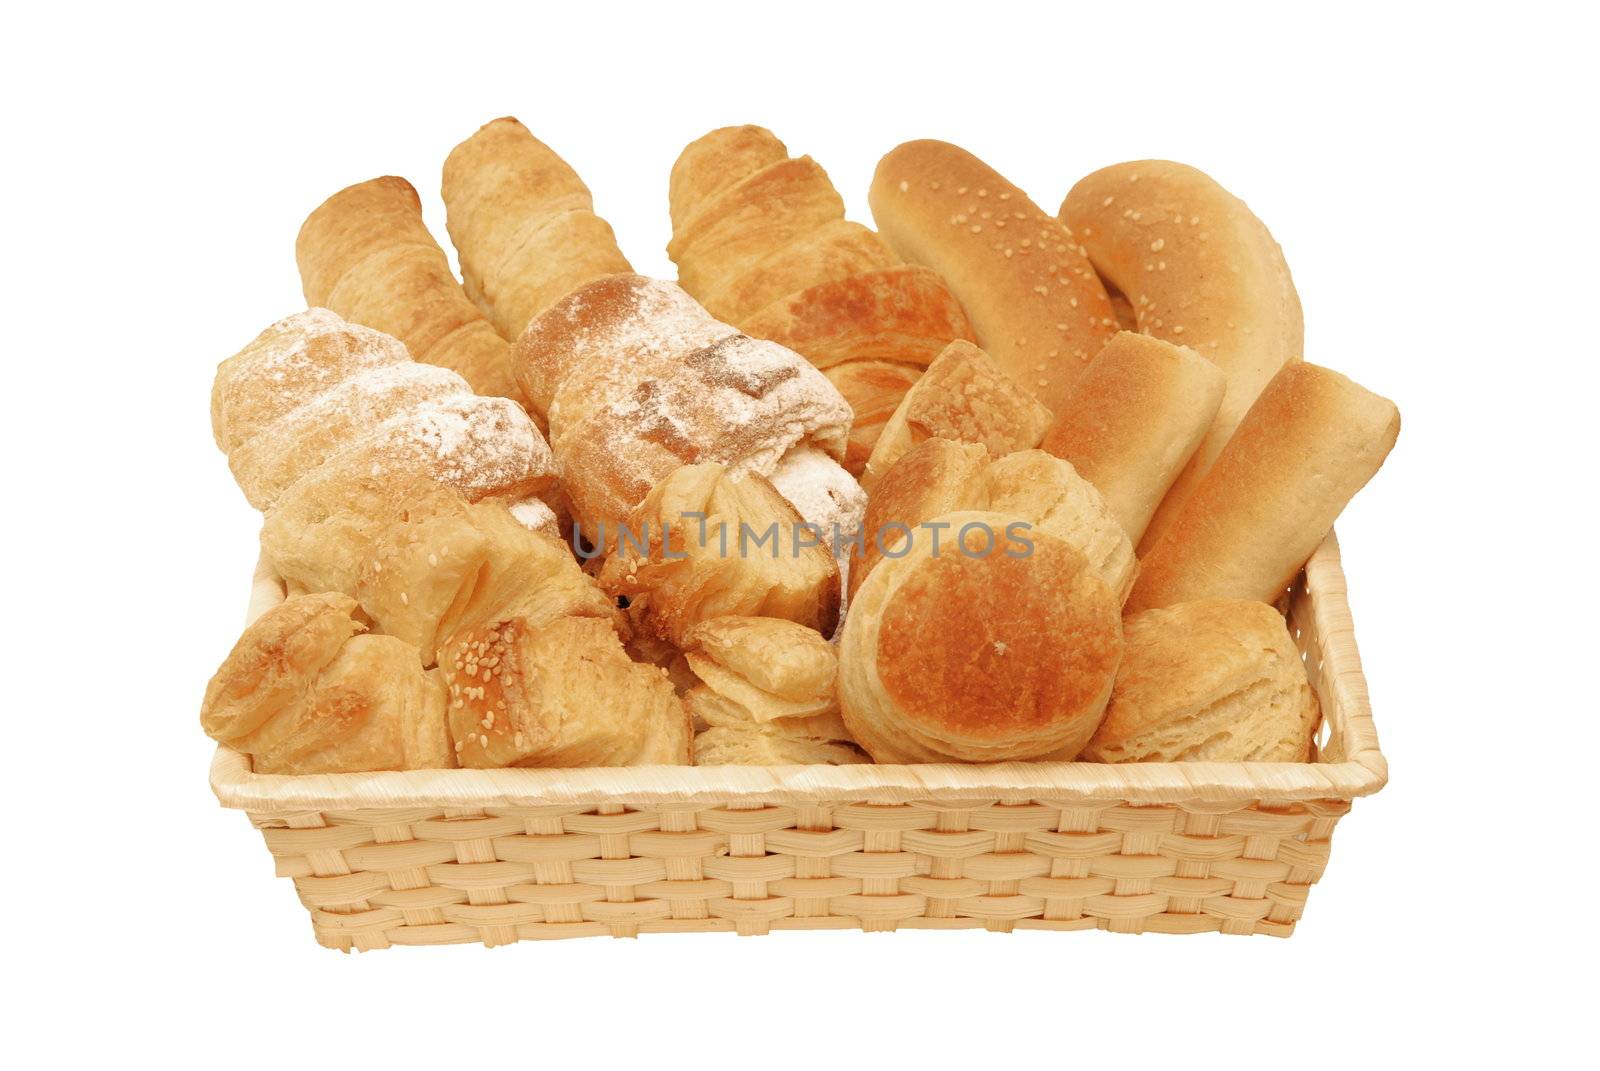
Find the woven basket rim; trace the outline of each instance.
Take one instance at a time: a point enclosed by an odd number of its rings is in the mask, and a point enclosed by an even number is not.
[[[1149,803],[1260,801],[1267,804],[1349,799],[1378,792],[1388,781],[1387,763],[1379,747],[1353,629],[1337,540],[1331,531],[1305,567],[1304,582],[1322,649],[1321,690],[1325,718],[1334,723],[1346,755],[1342,761],[1302,763],[1038,763],[741,767],[737,766],[393,771],[295,776],[254,774],[247,756],[219,746],[211,765],[210,784],[222,806],[260,814],[324,810],[622,805],[637,808],[718,804],[799,803],[847,800],[891,804],[922,801],[963,802],[1017,799]],[[257,567],[248,617],[251,621],[284,597],[283,586],[264,559]]]

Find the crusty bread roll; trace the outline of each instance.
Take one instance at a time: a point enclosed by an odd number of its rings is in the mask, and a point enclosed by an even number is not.
[[[201,712],[202,728],[217,741],[251,757],[256,774],[298,774],[444,768],[454,765],[445,719],[445,694],[438,680],[424,673],[415,648],[392,636],[361,635],[365,627],[353,618],[357,603],[346,595],[329,593],[292,596],[250,624],[208,685]]]
[[[726,465],[733,476],[754,473],[776,478],[781,464],[792,451],[815,448],[808,485],[823,483],[859,501],[855,480],[840,468],[851,416],[849,407],[820,371],[789,349],[744,335],[715,319],[679,287],[636,275],[614,275],[579,288],[532,321],[514,348],[514,366],[533,409],[548,416],[552,446],[563,473],[563,488],[573,514],[590,534],[602,523],[615,528],[662,478],[682,465],[715,462]],[[825,495],[817,500],[831,510],[836,498]],[[819,524],[828,518],[804,517]]]
[[[1295,362],[1270,382],[1193,494],[1142,561],[1141,574],[1128,603],[1128,612],[1205,599],[1251,599],[1271,602],[1281,594],[1330,529],[1347,502],[1375,474],[1397,439],[1401,418],[1394,404],[1339,374],[1315,365]]]
[[[765,478],[753,474],[735,480],[721,464],[711,463],[681,467],[659,482],[616,532],[601,533],[610,552],[599,573],[599,582],[608,593],[629,598],[628,613],[636,628],[682,647],[689,632],[701,621],[730,614],[784,618],[830,635],[837,624],[840,604],[840,574],[831,550],[815,533],[799,530],[800,516]]]
[[[702,729],[695,738],[696,765],[845,764],[865,761],[865,756],[853,746],[839,712],[836,687],[838,654],[818,632],[790,621],[768,617],[724,616],[702,622],[685,635],[686,662],[697,681],[683,696],[687,707]]]
[[[868,491],[909,449],[930,438],[981,444],[997,455],[1035,447],[1052,419],[1050,411],[1008,377],[994,360],[973,344],[956,340],[943,350],[907,394],[883,428],[860,479]]]
[[[1131,615],[1123,621],[1124,653],[1105,718],[1081,757],[1096,762],[1206,761],[1308,761],[1320,707],[1282,615],[1263,602],[1218,599],[1184,603]]]
[[[447,229],[459,256],[465,289],[505,339],[515,341],[531,318],[577,287],[604,275],[632,271],[609,225],[594,213],[591,193],[573,169],[515,119],[507,117],[486,124],[452,151],[444,164],[442,192],[447,211]]]
[[[537,766],[541,767],[683,765],[690,761],[690,727],[687,713],[662,669],[631,662],[610,622],[597,617],[560,617],[546,623],[515,616],[458,634],[441,653],[440,670],[449,693],[449,716],[459,764],[465,767]]]
[[[1199,170],[1169,161],[1145,160],[1114,165],[1088,175],[1072,188],[1061,207],[1061,218],[1072,228],[1102,278],[1128,298],[1139,331],[1195,350],[1217,364],[1228,378],[1225,393],[1210,431],[1152,521],[1140,549],[1146,551],[1185,502],[1265,385],[1283,366],[1303,354],[1303,323],[1299,299],[1280,247],[1246,205]]]
[[[923,366],[951,339],[972,337],[967,317],[941,280],[927,268],[904,264],[873,231],[844,219],[844,204],[822,168],[809,157],[791,159],[781,140],[762,127],[746,126],[716,129],[687,146],[673,168],[669,190],[674,234],[667,251],[680,269],[680,284],[715,314],[754,336],[780,342],[827,370],[864,361],[901,363],[912,371]],[[830,377],[859,416],[894,378]],[[857,420],[844,461],[848,470],[858,474],[872,447],[879,423]]]
[[[1118,604],[1100,576],[1079,551],[1043,531],[1007,532],[1017,518],[1000,513],[958,512],[938,518],[951,526],[936,555],[925,532],[913,537],[904,556],[882,561],[855,596],[840,642],[840,695],[843,717],[853,737],[877,762],[972,762],[1035,758],[1070,760],[1099,726],[1123,647]]]
[[[360,569],[354,595],[378,630],[417,646],[425,665],[433,665],[439,647],[446,638],[493,621],[514,616],[539,624],[564,616],[599,617],[620,628],[624,623],[613,602],[581,568],[568,547],[552,536],[526,528],[499,502],[466,503],[458,494],[433,486],[408,499],[403,513],[382,531]]]
[[[1123,330],[1108,342],[1073,388],[1067,408],[1038,445],[1044,450],[1073,464],[1076,471],[1098,489],[1136,547],[1157,507],[1211,426],[1223,394],[1225,378],[1216,366],[1192,350]]]
[[[900,257],[932,268],[946,281],[971,319],[980,346],[1013,378],[1055,413],[1061,413],[1067,390],[1118,325],[1105,290],[1072,232],[987,165],[959,147],[936,141],[913,141],[895,148],[879,163],[870,189],[870,205],[883,237]]]
[[[331,196],[306,219],[297,237],[295,253],[308,306],[329,308],[348,320],[397,337],[416,360],[448,368],[462,376],[478,394],[516,397],[519,391],[511,371],[509,346],[455,281],[445,254],[424,225],[418,192],[404,178],[388,176],[353,185]]]
[[[878,484],[868,506],[862,539],[854,546],[850,580],[851,598],[885,557],[893,556],[909,532],[955,510],[1000,512],[1061,539],[1079,551],[1100,574],[1120,607],[1132,586],[1138,567],[1131,544],[1097,491],[1066,462],[1037,450],[1021,451],[993,459],[981,444],[964,444],[942,439],[930,439],[908,453]]]

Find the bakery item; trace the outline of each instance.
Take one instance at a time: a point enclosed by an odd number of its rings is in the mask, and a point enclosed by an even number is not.
[[[1129,612],[1212,598],[1274,600],[1281,594],[1330,529],[1347,502],[1376,473],[1397,439],[1401,419],[1395,405],[1339,374],[1315,365],[1295,362],[1278,374],[1262,393],[1220,455],[1157,542],[1142,559],[1141,574],[1128,603]]]
[[[1270,605],[1255,601],[1217,599],[1183,603],[1129,615],[1123,622],[1124,652],[1106,715],[1081,757],[1096,762],[1246,761],[1309,762],[1320,707],[1283,617]]]
[[[1076,234],[1101,277],[1129,300],[1138,331],[1193,349],[1217,364],[1227,378],[1225,393],[1209,432],[1150,524],[1140,551],[1147,551],[1195,489],[1267,382],[1283,367],[1303,354],[1303,325],[1300,302],[1282,252],[1263,223],[1240,200],[1194,167],[1168,161],[1146,160],[1112,165],[1079,180],[1062,203],[1061,218]]]
[[[854,739],[879,763],[1072,759],[1096,731],[1108,699],[1122,648],[1119,606],[1097,570],[1068,542],[1039,530],[1012,529],[1017,519],[1001,513],[957,512],[940,516],[953,535],[936,555],[924,531],[911,538],[905,555],[885,560],[873,570],[853,600],[840,643],[840,696],[844,720]]]
[[[843,496],[861,500],[853,478],[841,468],[851,416],[849,406],[820,372],[797,354],[771,342],[754,339],[715,319],[678,286],[631,274],[610,276],[577,289],[531,322],[514,348],[514,367],[532,407],[548,419],[552,446],[563,473],[563,488],[572,513],[591,536],[602,522],[615,529],[662,478],[682,465],[716,462],[736,478],[751,473],[774,477],[790,452],[809,447],[816,450],[809,482],[822,481]],[[807,520],[823,524],[832,518],[807,516]]]
[[[328,198],[305,220],[296,239],[295,253],[308,306],[329,308],[345,319],[398,338],[417,361],[447,368],[461,375],[476,393],[516,398],[517,388],[509,363],[509,347],[453,277],[446,255],[426,228],[417,191],[403,178],[387,176],[352,185]]]
[[[569,616],[547,621],[514,616],[457,634],[441,651],[440,671],[448,693],[450,723],[460,766],[475,768],[514,766],[548,767],[682,765],[690,762],[690,728],[687,713],[663,670],[631,662],[610,622],[597,617]]]
[[[674,235],[667,251],[680,270],[679,284],[716,316],[757,337],[773,340],[797,351],[825,370],[865,361],[901,363],[910,373],[926,365],[948,341],[973,337],[966,316],[943,282],[930,269],[904,264],[873,231],[844,219],[844,204],[822,167],[809,157],[790,158],[786,146],[768,130],[754,125],[716,129],[687,146],[672,169],[669,192]],[[854,410],[870,408],[892,378],[830,376]],[[857,421],[845,459],[846,469],[857,474],[871,451],[878,423]]]
[[[1052,419],[1051,412],[1003,372],[997,362],[971,343],[956,341],[945,348],[906,395],[886,423],[862,475],[861,484],[869,490],[911,448],[932,437],[984,445],[994,455],[1036,447]]]
[[[765,478],[752,473],[736,480],[721,463],[682,466],[660,481],[617,531],[600,533],[604,545],[612,549],[599,572],[599,583],[609,594],[628,598],[628,615],[637,629],[682,647],[689,632],[706,619],[732,614],[783,618],[830,635],[837,623],[840,605],[840,574],[832,552],[823,539],[802,527],[799,515]]]
[[[552,488],[555,464],[547,444],[519,405],[507,399],[480,397],[454,372],[412,361],[397,339],[347,322],[327,309],[312,309],[277,322],[217,369],[212,395],[213,432],[248,500],[267,513],[262,547],[282,577],[304,590],[352,593],[359,569],[379,531],[396,517],[422,484],[441,484],[474,501],[492,496],[520,502]]]
[[[685,634],[685,660],[697,682],[683,695],[688,710],[702,728],[695,737],[696,765],[846,764],[866,761],[866,756],[852,744],[839,710],[836,688],[838,658],[834,647],[813,629],[784,619],[750,616],[725,616],[705,620]]]
[[[1117,325],[1106,291],[1070,229],[1040,209],[1019,189],[967,151],[940,141],[912,141],[895,148],[879,162],[869,194],[872,211],[884,239],[902,258],[932,268],[945,280],[972,321],[977,343],[1021,386],[1054,412],[1060,414],[1068,389]]]
[[[453,767],[454,763],[445,721],[445,694],[439,681],[424,673],[415,649],[396,637],[363,634],[366,628],[355,618],[356,602],[346,595],[327,593],[293,596],[269,610],[247,628],[208,685],[201,711],[201,727],[220,743],[250,756],[258,774],[300,774]]]
[[[625,624],[612,601],[580,567],[567,545],[545,533],[525,527],[502,502],[469,503],[450,490],[426,486],[406,500],[402,513],[376,538],[371,552],[361,563],[354,595],[379,632],[399,637],[417,648],[425,665],[432,665],[444,639],[494,621],[515,616],[539,623],[566,616],[598,617],[625,631]]]
[[[1131,544],[1097,491],[1066,462],[1038,450],[1019,451],[996,459],[981,445],[932,438],[911,451],[879,482],[869,503],[862,539],[855,546],[850,576],[852,597],[884,558],[894,555],[910,533],[953,511],[987,511],[1005,514],[1033,528],[1060,538],[1083,554],[1107,585],[1120,607],[1133,583],[1138,567]]]
[[[515,119],[507,117],[489,122],[450,152],[443,169],[442,193],[447,211],[447,229],[459,256],[465,289],[505,339],[514,341],[532,317],[584,283],[608,274],[632,271],[609,225],[594,213],[591,193],[570,166]]]
[[[1099,490],[1136,547],[1154,512],[1212,424],[1223,393],[1225,378],[1216,366],[1193,350],[1124,330],[1109,340],[1073,388],[1066,408],[1038,445],[1044,450],[1067,461]]]

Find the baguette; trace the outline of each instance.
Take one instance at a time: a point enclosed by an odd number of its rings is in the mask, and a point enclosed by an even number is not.
[[[945,280],[971,319],[979,344],[1019,384],[1055,413],[1060,413],[1072,383],[1118,326],[1107,293],[1072,232],[986,164],[960,148],[939,141],[913,141],[896,148],[879,162],[870,190],[871,209],[884,239],[905,260],[932,268]]]
[[[1395,405],[1339,374],[1315,365],[1295,362],[1278,374],[1263,392],[1217,460],[1141,563],[1141,573],[1127,604],[1128,613],[1203,599],[1276,600],[1325,536],[1346,504],[1377,471],[1396,441],[1401,420]]]
[[[1099,490],[1136,546],[1155,511],[1212,424],[1224,390],[1224,375],[1209,361],[1191,350],[1124,330],[1108,342],[1073,389],[1070,404],[1039,445],[1044,450],[1067,461]]]
[[[1211,428],[1151,522],[1140,550],[1148,550],[1196,487],[1263,388],[1280,369],[1303,354],[1303,322],[1299,299],[1280,247],[1244,203],[1199,170],[1169,161],[1145,160],[1114,165],[1088,175],[1072,188],[1061,207],[1061,218],[1073,229],[1102,278],[1128,299],[1139,331],[1193,349],[1217,364],[1226,375],[1226,389]]]

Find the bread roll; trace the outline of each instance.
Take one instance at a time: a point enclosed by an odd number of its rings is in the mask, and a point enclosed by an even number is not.
[[[424,673],[415,648],[392,636],[361,635],[365,627],[353,618],[356,602],[347,596],[330,593],[292,596],[250,624],[209,683],[201,711],[202,728],[218,742],[250,756],[258,774],[296,774],[446,768],[454,765],[445,719],[445,695],[439,681]]]
[[[689,631],[702,621],[730,614],[784,618],[830,635],[836,625],[840,607],[840,576],[831,550],[811,533],[796,530],[801,517],[767,480],[754,474],[735,481],[719,463],[683,466],[659,483],[615,534],[605,532],[605,544],[611,551],[600,570],[599,583],[609,594],[630,598],[628,613],[636,628],[682,647]]]
[[[853,746],[839,712],[836,688],[837,656],[833,646],[814,630],[786,620],[765,617],[727,616],[703,621],[685,636],[686,662],[698,681],[683,696],[692,716],[707,727],[695,737],[696,765],[757,764],[839,764],[865,761],[865,756]]]
[[[982,444],[995,455],[1036,447],[1051,418],[1051,412],[1004,374],[996,362],[976,346],[956,340],[941,353],[907,394],[885,425],[860,480],[868,491],[912,447],[930,438]]]
[[[1141,574],[1127,605],[1130,612],[1209,598],[1276,600],[1325,536],[1351,497],[1375,474],[1396,441],[1401,420],[1394,404],[1337,373],[1315,365],[1294,363],[1279,373],[1258,399],[1220,456],[1156,544],[1142,560]]]
[[[1099,491],[1136,546],[1153,514],[1213,422],[1224,388],[1224,377],[1215,365],[1191,350],[1123,330],[1109,341],[1073,388],[1069,405],[1039,444],[1044,450],[1068,462]]]
[[[418,192],[403,178],[388,176],[353,185],[331,196],[305,220],[294,249],[308,306],[330,308],[346,319],[397,337],[416,360],[447,368],[461,375],[477,393],[517,398],[518,390],[511,368],[509,346],[464,292],[452,273],[445,254],[424,225]]]
[[[533,317],[579,286],[606,275],[632,271],[609,225],[594,213],[591,193],[571,167],[516,119],[507,117],[486,124],[452,151],[444,165],[442,190],[449,234],[458,252],[466,292],[480,306],[504,339],[514,341]]]
[[[959,512],[941,516],[952,532],[936,555],[925,533],[911,540],[906,555],[881,562],[855,596],[840,642],[840,695],[843,717],[854,739],[879,763],[976,762],[1034,758],[1067,760],[1075,757],[1099,725],[1122,651],[1120,616],[1113,595],[1082,553],[1043,531],[1007,532],[1016,518],[997,513]]]
[[[1096,490],[1066,462],[1037,450],[1020,451],[1000,458],[991,458],[982,446],[932,438],[906,455],[880,482],[869,502],[864,533],[850,576],[852,597],[883,558],[892,555],[909,531],[930,523],[942,514],[958,510],[979,510],[1002,513],[1061,539],[1078,550],[1101,575],[1120,607],[1133,583],[1138,568],[1131,544]]]
[[[1105,718],[1081,757],[1096,762],[1249,761],[1308,762],[1320,707],[1282,615],[1266,603],[1218,599],[1184,603],[1131,615],[1123,621],[1124,653]]]
[[[883,237],[900,257],[932,268],[945,280],[971,319],[979,344],[1019,384],[1055,413],[1060,413],[1069,388],[1116,327],[1115,316],[1104,288],[1072,232],[980,160],[956,146],[936,141],[914,141],[899,146],[879,162],[870,190],[870,205]]]
[[[1091,174],[1075,185],[1062,204],[1061,217],[1079,238],[1099,274],[1130,301],[1139,331],[1195,350],[1220,366],[1228,382],[1212,427],[1152,521],[1140,550],[1146,551],[1185,502],[1263,388],[1280,369],[1303,354],[1303,326],[1300,302],[1280,247],[1246,205],[1199,170],[1169,161],[1145,160],[1114,165]]]
[[[446,645],[439,664],[449,695],[449,714],[459,762],[464,767],[538,766],[547,767],[682,765],[690,760],[690,728],[687,713],[662,669],[631,662],[610,623],[597,617],[562,617],[543,623],[516,616],[459,634]]]

